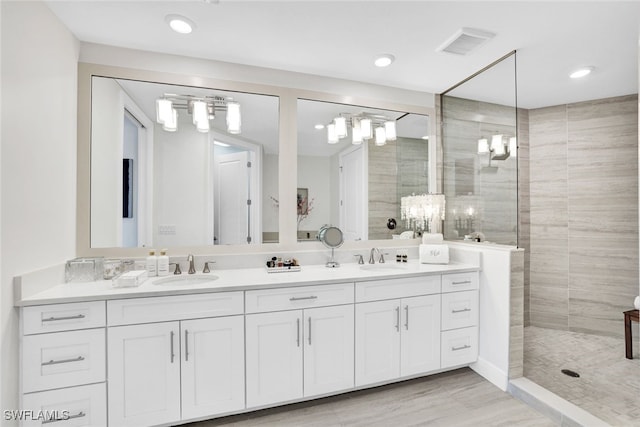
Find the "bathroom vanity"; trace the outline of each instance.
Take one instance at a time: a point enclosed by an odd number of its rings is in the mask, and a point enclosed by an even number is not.
[[[330,270],[321,265],[304,266],[300,272],[268,274],[264,268],[216,271],[212,274],[182,275],[183,279],[151,278],[137,288],[110,288],[110,281],[57,285],[16,302],[21,312],[21,387],[22,409],[56,411],[61,425],[122,426],[173,425],[321,397],[417,377],[469,365],[478,358],[479,267],[471,264],[428,265],[411,262],[402,265],[390,264],[365,265],[349,264]]]

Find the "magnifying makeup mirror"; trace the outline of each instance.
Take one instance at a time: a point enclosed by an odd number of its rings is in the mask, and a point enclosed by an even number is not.
[[[317,238],[327,247],[331,249],[331,259],[327,262],[325,266],[329,268],[335,268],[341,266],[334,258],[334,249],[340,247],[344,243],[344,239],[342,231],[338,227],[326,225],[320,228]]]

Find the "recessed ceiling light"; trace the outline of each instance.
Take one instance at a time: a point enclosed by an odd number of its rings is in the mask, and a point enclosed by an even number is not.
[[[390,65],[394,62],[395,58],[393,55],[389,54],[381,54],[377,56],[376,57],[374,62],[377,67],[386,67]]]
[[[170,27],[175,31],[182,34],[188,34],[192,32],[196,25],[190,20],[184,16],[172,14],[166,16],[165,20]]]
[[[593,71],[593,67],[583,67],[574,71],[570,74],[570,78],[575,79],[584,77],[588,75]]]
[[[322,124],[317,124],[313,127],[315,127],[315,129],[319,130],[324,129],[325,126]]]

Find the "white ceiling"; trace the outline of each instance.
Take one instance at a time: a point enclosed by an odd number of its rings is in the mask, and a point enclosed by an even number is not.
[[[440,93],[510,51],[518,50],[518,105],[531,108],[633,93],[638,93],[638,33],[640,18],[640,1],[568,1],[538,2],[516,1],[265,1],[222,0],[209,2],[201,0],[163,1],[53,1],[46,2],[68,28],[82,41],[197,57],[347,79],[414,90]],[[497,34],[494,38],[466,57],[439,53],[434,50],[463,26],[481,29]],[[184,15],[196,23],[197,27],[190,35],[180,35],[171,31],[165,23],[165,16],[174,13]],[[568,72],[583,64],[595,67],[595,71],[582,81],[569,81]],[[381,70],[373,65],[374,55],[391,52],[398,59],[389,67]]]

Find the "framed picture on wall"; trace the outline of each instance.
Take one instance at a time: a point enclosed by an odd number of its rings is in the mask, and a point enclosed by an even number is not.
[[[308,214],[308,188],[297,188],[297,215],[304,215]]]

